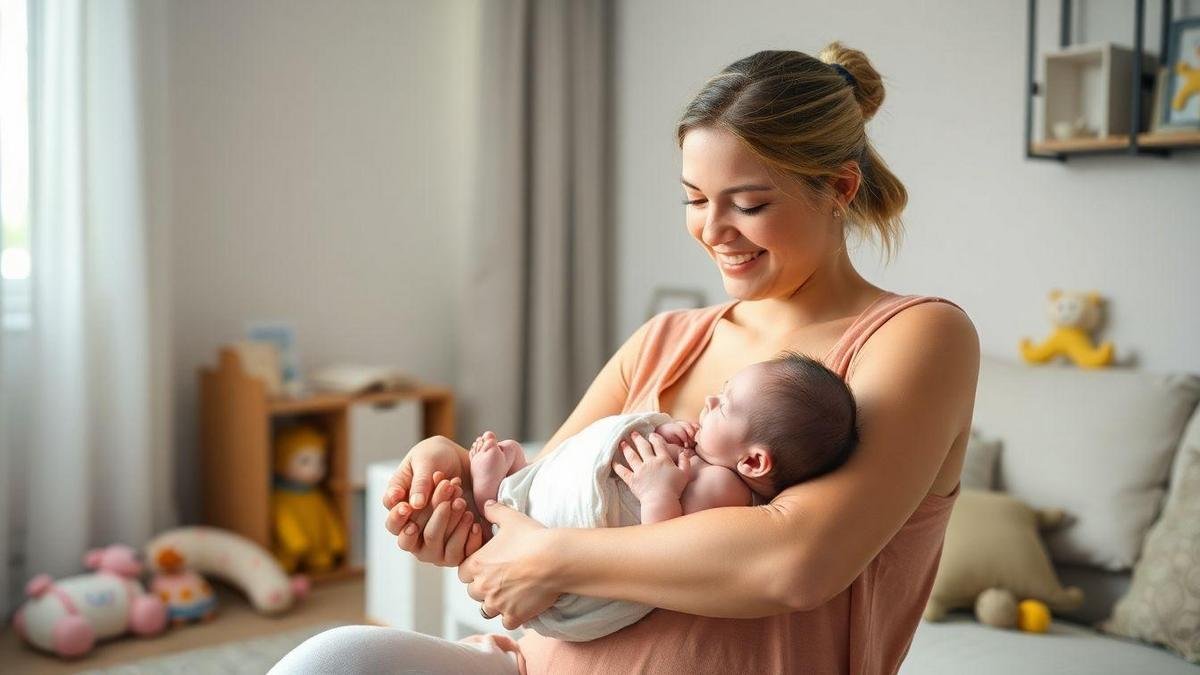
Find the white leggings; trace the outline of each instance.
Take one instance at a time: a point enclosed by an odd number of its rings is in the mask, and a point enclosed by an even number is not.
[[[350,673],[368,675],[380,675],[386,673],[418,674],[468,673],[516,675],[518,671],[516,656],[485,639],[475,643],[455,642],[410,631],[385,627],[358,625],[333,628],[311,637],[287,654],[269,671],[269,675],[286,674]]]

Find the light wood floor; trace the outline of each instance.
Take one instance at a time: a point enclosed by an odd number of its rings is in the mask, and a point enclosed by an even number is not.
[[[148,638],[124,637],[101,643],[88,655],[79,659],[66,661],[35,650],[23,643],[7,625],[0,634],[0,673],[16,673],[33,675],[71,673],[94,668],[108,667],[149,657],[247,639],[321,623],[340,622],[351,624],[365,623],[363,579],[359,578],[319,584],[302,603],[280,617],[267,617],[254,612],[246,600],[234,590],[216,584],[218,599],[217,616],[210,622],[169,629],[164,635]]]

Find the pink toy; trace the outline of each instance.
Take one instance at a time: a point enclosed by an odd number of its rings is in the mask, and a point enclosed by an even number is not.
[[[130,631],[138,635],[155,635],[165,630],[167,614],[165,605],[156,597],[147,594],[137,579],[143,569],[133,548],[121,545],[113,545],[106,548],[89,551],[84,558],[85,565],[96,572],[69,577],[56,581],[44,573],[35,577],[26,585],[27,600],[18,611],[14,619],[14,627],[18,634],[32,645],[63,657],[76,657],[89,653],[97,640],[118,636]]]

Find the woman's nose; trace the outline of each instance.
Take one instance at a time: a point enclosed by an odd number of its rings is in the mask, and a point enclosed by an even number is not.
[[[704,227],[701,233],[702,238],[706,245],[713,247],[731,242],[738,237],[738,230],[724,222],[725,214],[723,210],[714,206],[707,211]]]

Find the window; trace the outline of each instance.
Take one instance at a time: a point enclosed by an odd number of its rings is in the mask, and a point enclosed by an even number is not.
[[[26,0],[0,0],[0,291],[3,295],[0,307],[3,311],[2,328],[6,330],[28,329],[31,323],[30,277],[32,270],[29,219],[29,145],[28,28]]]

